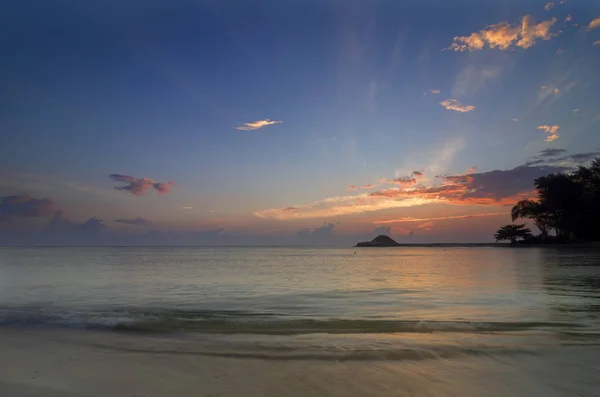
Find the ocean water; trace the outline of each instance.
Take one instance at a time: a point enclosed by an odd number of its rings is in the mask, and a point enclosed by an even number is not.
[[[182,353],[208,357],[284,362],[355,363],[384,366],[423,371],[432,379],[468,379],[471,386],[440,388],[436,393],[460,390],[456,395],[493,395],[494,390],[515,395],[600,395],[600,250],[559,248],[448,248],[406,247],[390,249],[250,247],[202,248],[144,248],[0,248],[0,329],[69,332],[73,329],[86,333],[86,341],[98,337],[98,346],[122,353]],[[385,376],[378,372],[377,386],[395,383],[398,375]],[[413,383],[412,395],[430,395]],[[334,395],[326,392],[330,382],[317,395]]]

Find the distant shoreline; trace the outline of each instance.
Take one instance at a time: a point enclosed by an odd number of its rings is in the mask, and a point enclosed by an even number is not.
[[[404,244],[400,243],[394,246],[353,246],[356,248],[390,248],[413,247],[436,248],[459,247],[478,247],[501,248],[600,248],[600,243],[596,242],[594,243],[583,243],[561,244],[521,244],[499,243],[435,243],[413,244]]]

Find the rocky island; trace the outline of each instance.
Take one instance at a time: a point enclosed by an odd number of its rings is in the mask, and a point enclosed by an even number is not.
[[[356,244],[356,247],[393,247],[401,245],[388,236],[384,235],[380,235],[376,237],[373,240],[364,242],[360,242]]]

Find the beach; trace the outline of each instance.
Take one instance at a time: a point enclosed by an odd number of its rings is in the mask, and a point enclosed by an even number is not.
[[[459,358],[436,358],[417,360],[328,360],[237,358],[204,355],[187,342],[150,337],[75,330],[58,332],[46,330],[1,330],[0,335],[0,368],[0,396],[279,396],[508,396],[597,396],[599,391],[597,380],[600,374],[597,358],[600,354],[598,347],[576,346],[544,354],[466,356]]]

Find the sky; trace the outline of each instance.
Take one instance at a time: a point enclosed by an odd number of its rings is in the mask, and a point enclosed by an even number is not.
[[[510,209],[518,200],[535,197],[534,179],[552,173],[568,171],[600,155],[600,2],[588,0],[526,1],[425,0],[415,1],[314,1],[142,0],[45,1],[23,0],[5,5],[0,16],[0,176],[0,245],[250,245],[309,244],[346,245],[387,233],[401,243],[490,242],[497,227],[510,223]]]

